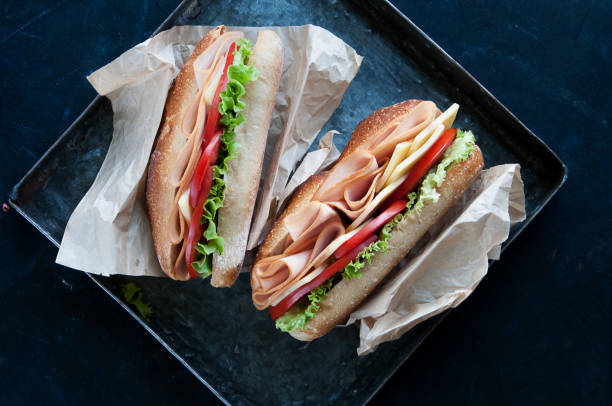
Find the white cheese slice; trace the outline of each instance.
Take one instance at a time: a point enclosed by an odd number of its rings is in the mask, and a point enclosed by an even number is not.
[[[210,81],[208,86],[204,92],[204,99],[207,106],[211,106],[216,91],[221,77],[223,72],[224,66],[223,60],[220,60],[217,67],[216,71],[214,73],[214,77]]]
[[[437,139],[431,141],[435,134],[438,138],[442,134],[436,132],[439,126],[443,126],[442,133],[444,129],[450,128],[457,114],[459,108],[459,104],[453,103],[449,108],[434,120],[412,140],[401,143],[396,146],[388,165],[383,174],[379,179],[377,185],[377,192],[378,192],[408,171]],[[397,171],[398,166],[403,164],[402,171]],[[407,159],[411,159],[411,164],[404,164]],[[428,147],[424,150],[420,149],[427,143]],[[417,153],[420,155],[413,157],[411,155]]]
[[[191,219],[192,210],[189,203],[189,194],[190,190],[189,188],[183,192],[178,201],[179,210],[180,210],[183,216],[188,222],[192,220]]]

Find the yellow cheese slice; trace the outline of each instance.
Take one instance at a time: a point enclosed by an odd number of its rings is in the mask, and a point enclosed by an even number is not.
[[[458,103],[454,103],[443,113],[432,122],[430,126],[433,128],[441,124],[447,129],[451,127],[456,117],[459,107]],[[424,133],[422,137],[420,133],[416,138],[415,136],[414,142],[411,148],[410,153],[414,152],[424,144],[428,138]]]
[[[389,177],[388,182],[393,182],[402,176],[407,174],[414,165],[440,137],[445,130],[444,125],[440,125],[434,129],[434,130],[427,140],[420,148],[413,152],[398,165],[393,171]]]
[[[414,138],[408,147],[403,143],[397,145],[394,151],[389,164],[377,184],[377,191],[380,191],[383,187],[387,186],[406,173],[438,138],[444,130],[451,127],[457,114],[459,108],[459,104],[454,103],[449,108],[433,121]],[[438,128],[442,125],[442,132],[438,133]],[[410,162],[406,163],[407,159]]]
[[[378,179],[376,189],[377,194],[386,184],[386,182],[392,173],[392,169],[396,168],[407,155],[409,154],[412,143],[413,145],[413,140],[410,140],[397,144],[395,148],[391,158],[382,176]]]

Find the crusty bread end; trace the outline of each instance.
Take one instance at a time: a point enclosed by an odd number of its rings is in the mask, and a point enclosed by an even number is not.
[[[213,258],[213,267],[211,284],[216,287],[231,287],[238,276],[244,259],[252,215],[257,194],[268,132],[282,72],[283,48],[281,40],[274,31],[264,30],[259,32],[249,63],[254,63],[260,74],[257,80],[246,84],[246,93],[243,100],[246,106],[243,112],[246,121],[236,129],[236,141],[240,146],[235,159],[229,162],[225,178],[226,187],[223,206],[218,213],[217,233],[225,239],[223,255],[215,254]]]

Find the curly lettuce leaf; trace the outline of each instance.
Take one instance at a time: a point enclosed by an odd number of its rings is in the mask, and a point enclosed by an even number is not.
[[[275,323],[276,328],[284,332],[288,332],[303,329],[306,325],[309,319],[305,312],[305,311],[309,304],[309,300],[305,297],[293,306],[282,316],[277,319]]]
[[[252,51],[251,43],[246,39],[242,38],[237,41],[237,48],[234,52],[234,61],[228,68],[228,83],[225,90],[221,91],[219,104],[220,122],[224,128],[220,138],[220,144],[217,163],[213,168],[213,177],[210,192],[204,205],[204,209],[200,222],[207,225],[200,242],[196,246],[195,250],[203,256],[191,264],[202,279],[210,276],[212,269],[212,255],[216,252],[223,254],[224,241],[222,237],[218,235],[216,230],[217,212],[223,205],[225,186],[224,176],[227,171],[229,162],[236,158],[239,145],[235,140],[235,128],[246,120],[241,112],[245,108],[244,103],[240,100],[245,94],[244,84],[257,79],[259,74],[253,64],[247,65]]]
[[[276,320],[276,328],[280,329],[281,331],[286,332],[303,329],[311,318],[314,318],[319,310],[321,301],[325,298],[333,286],[340,278],[336,277],[340,274],[336,274],[318,287],[312,290],[307,297],[301,300],[282,316]]]
[[[352,261],[343,269],[342,274],[343,278],[348,279],[357,278],[361,277],[361,269],[365,266],[366,262],[370,265],[376,252],[385,252],[388,246],[388,242],[391,238],[391,230],[405,217],[401,213],[397,215],[387,223],[386,223],[381,231],[378,239],[370,244],[361,251],[356,258]]]
[[[442,158],[436,167],[431,169],[424,178],[419,189],[416,193],[416,198],[409,202],[408,208],[410,213],[414,213],[419,214],[427,201],[437,202],[440,196],[436,188],[441,186],[450,167],[456,163],[463,162],[467,159],[474,150],[475,146],[475,137],[471,131],[466,131],[458,130],[455,139],[449,148],[443,153]]]
[[[152,313],[152,309],[150,305],[143,301],[143,294],[139,286],[132,282],[128,282],[122,286],[121,290],[125,300],[127,303],[135,307],[145,321],[149,321],[149,319]]]

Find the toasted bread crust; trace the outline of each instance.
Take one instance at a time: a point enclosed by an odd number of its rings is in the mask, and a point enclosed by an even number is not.
[[[224,251],[222,255],[215,254],[213,258],[213,268],[211,284],[216,287],[227,287],[232,286],[239,274],[245,253],[253,210],[257,194],[268,132],[274,108],[282,71],[283,50],[281,40],[275,32],[268,30],[261,30],[258,35],[249,63],[254,63],[260,73],[258,80],[245,84],[246,92],[244,100],[246,106],[244,112],[245,122],[236,129],[236,142],[241,145],[234,160],[230,161],[225,175],[226,187],[223,207],[218,211],[218,234],[224,238]]]
[[[349,280],[344,279],[332,288],[327,297],[321,302],[320,309],[315,317],[309,321],[304,330],[289,332],[294,338],[304,341],[309,341],[322,336],[331,330],[335,326],[344,322],[350,314],[363,301],[414,246],[432,225],[436,223],[458,200],[469,187],[480,172],[484,164],[481,150],[477,146],[474,151],[465,162],[455,164],[450,168],[442,185],[438,190],[440,197],[437,203],[425,204],[419,216],[411,215],[407,216],[394,228],[387,250],[383,255],[375,255],[371,264],[366,264],[362,271],[362,277]]]
[[[225,26],[219,26],[207,33],[196,46],[193,52],[178,74],[169,90],[154,150],[150,159],[146,190],[146,198],[152,229],[154,244],[160,265],[166,274],[173,279],[183,280],[190,279],[186,269],[173,269],[180,250],[180,245],[171,245],[166,230],[167,223],[174,200],[175,189],[170,182],[170,175],[176,156],[187,141],[181,130],[181,122],[182,112],[186,109],[198,90],[197,84],[193,68],[193,63],[225,30]]]

